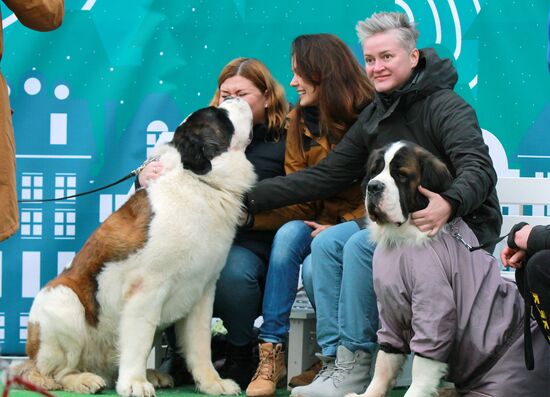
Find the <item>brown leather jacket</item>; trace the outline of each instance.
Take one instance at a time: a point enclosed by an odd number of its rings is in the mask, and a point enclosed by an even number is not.
[[[9,100],[6,81],[0,72],[0,242],[16,232],[19,226],[19,217],[17,205],[15,163],[15,145]],[[12,10],[22,24],[32,29],[42,31],[52,30],[60,26],[64,13],[64,0],[2,0],[8,8]],[[2,31],[0,28],[0,60],[3,53],[3,40]]]
[[[345,190],[328,199],[293,205],[255,214],[254,230],[275,230],[286,222],[296,219],[303,220],[312,220],[325,225],[334,225],[342,222],[364,217],[365,213],[364,199],[360,185],[360,180]],[[292,127],[288,129],[285,151],[285,170],[287,175],[319,163],[334,147],[337,143],[330,143],[328,137],[324,136],[320,137],[313,135],[302,121],[300,125],[300,131],[293,131]],[[302,150],[302,146],[299,141],[305,136],[314,142],[309,147]],[[288,115],[288,126],[292,126],[292,121],[296,114],[294,109]]]

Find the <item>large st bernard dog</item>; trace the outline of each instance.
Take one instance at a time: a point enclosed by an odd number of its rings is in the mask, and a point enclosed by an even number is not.
[[[435,238],[418,230],[411,221],[411,213],[426,207],[428,202],[418,191],[419,184],[436,193],[444,192],[453,181],[444,163],[419,146],[402,141],[390,145],[372,154],[368,166],[367,174],[371,178],[367,186],[366,205],[370,221],[370,235],[378,243],[373,260],[374,287],[377,296],[381,327],[378,333],[380,348],[376,361],[373,379],[362,397],[383,397],[389,393],[408,353],[414,352],[412,382],[405,397],[427,397],[436,395],[438,386],[443,378],[454,383],[459,395],[472,397],[547,396],[550,389],[550,352],[535,323],[531,323],[535,356],[535,371],[527,371],[523,359],[523,303],[515,285],[501,277],[498,264],[494,258],[482,249],[471,253],[461,239],[473,246],[479,245],[475,235],[461,219],[453,219]],[[345,397],[358,397],[356,393]]]
[[[252,165],[245,157],[244,150],[250,141],[253,114],[245,100],[235,99],[224,102],[219,108],[211,107],[196,111],[176,130],[172,142],[161,147],[156,152],[165,167],[165,172],[145,189],[138,190],[121,208],[110,216],[91,236],[69,266],[37,294],[30,311],[27,346],[28,361],[15,367],[15,373],[49,390],[61,390],[84,393],[94,393],[115,383],[117,393],[123,396],[154,396],[156,387],[172,386],[172,380],[169,376],[145,369],[155,332],[174,322],[179,346],[200,392],[210,394],[238,394],[240,390],[234,381],[221,379],[211,363],[210,330],[215,285],[226,259],[241,212],[242,195],[254,184],[256,178]]]

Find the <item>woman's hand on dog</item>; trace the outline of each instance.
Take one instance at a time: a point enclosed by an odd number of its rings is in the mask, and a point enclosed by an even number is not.
[[[159,161],[153,161],[147,165],[139,174],[138,179],[140,186],[144,187],[144,188],[148,186],[149,182],[156,179],[161,175],[163,170],[163,164]]]
[[[429,204],[425,209],[412,213],[412,222],[423,232],[427,232],[430,237],[435,236],[443,227],[447,222],[452,212],[452,208],[448,201],[443,198],[440,194],[431,191],[421,186],[418,187],[419,192],[429,200]]]

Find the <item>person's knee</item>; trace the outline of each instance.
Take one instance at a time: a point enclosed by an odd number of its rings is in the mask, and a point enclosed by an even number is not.
[[[367,229],[363,229],[354,234],[346,243],[344,249],[345,251],[357,253],[359,255],[368,255],[372,256],[375,248],[375,244],[370,240],[369,236],[369,232]]]
[[[262,260],[256,255],[253,252],[242,247],[238,247],[237,249],[232,248],[231,252],[227,259],[226,264],[221,273],[217,284],[217,288],[223,288],[227,287],[233,291],[250,286],[256,286],[259,282],[259,277],[261,267],[264,266]]]
[[[311,248],[312,252],[330,253],[334,253],[341,250],[342,244],[336,233],[335,226],[323,231],[316,236],[313,240],[311,244]]]
[[[286,223],[279,228],[276,233],[274,239],[274,244],[280,243],[283,244],[288,241],[292,242],[298,234],[304,233],[304,230],[309,233],[309,227],[301,220],[295,220]]]

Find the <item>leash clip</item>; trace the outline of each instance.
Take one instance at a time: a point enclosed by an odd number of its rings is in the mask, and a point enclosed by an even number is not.
[[[455,225],[456,221],[449,223],[451,236],[454,238],[466,247],[469,251],[473,250],[472,246],[467,242],[465,241],[463,237],[456,228]]]
[[[472,250],[472,246],[466,242],[461,234],[457,231],[453,231],[452,234],[453,237],[461,243],[467,248],[471,251]]]
[[[154,161],[158,161],[160,158],[160,156],[154,156],[146,160],[137,168],[130,172],[132,173],[130,174],[137,175],[148,165],[152,162]]]

